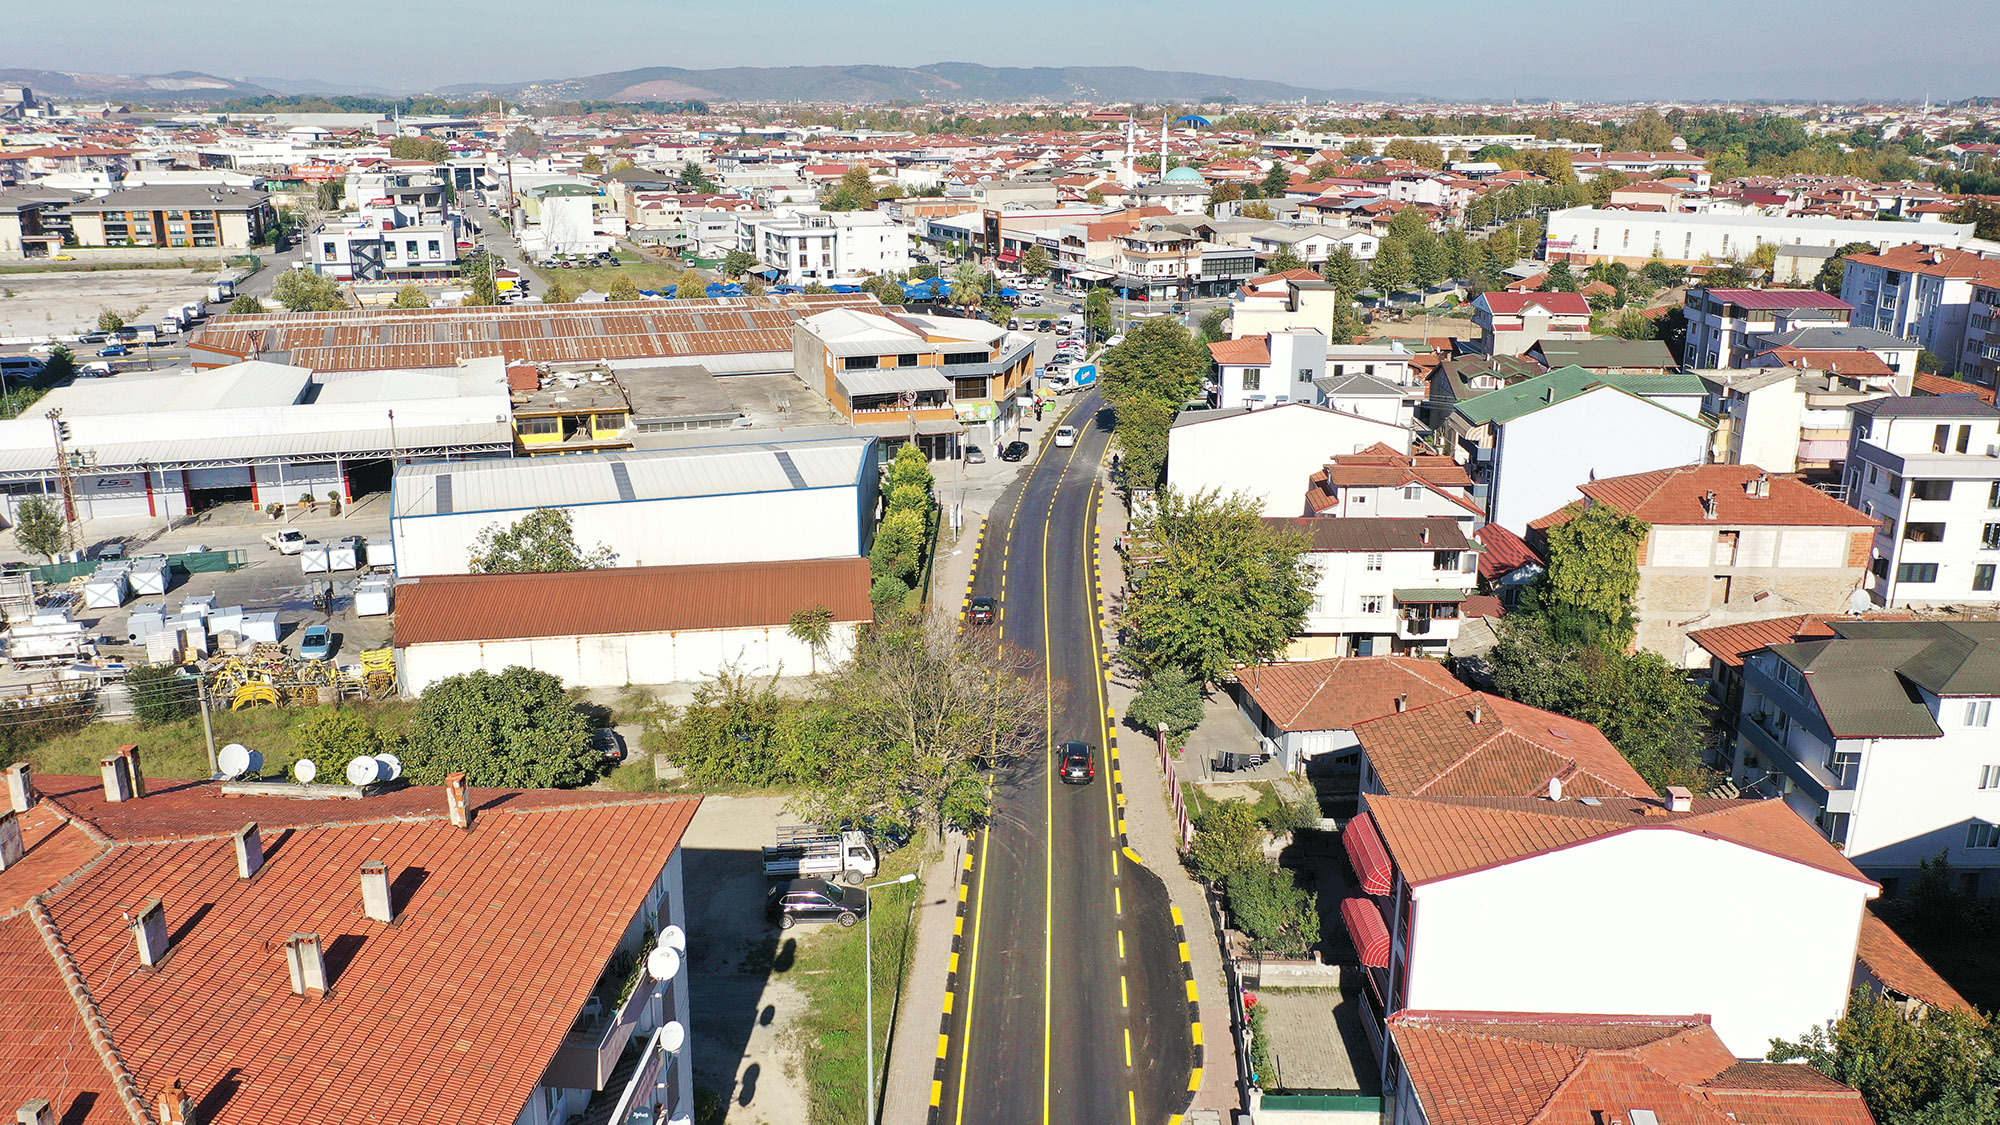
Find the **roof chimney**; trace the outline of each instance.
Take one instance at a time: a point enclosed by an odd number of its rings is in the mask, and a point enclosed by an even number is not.
[[[239,879],[250,879],[260,871],[265,859],[265,855],[257,822],[250,822],[232,834]]]
[[[1428,545],[1431,540],[1431,531],[1428,524],[1420,528],[1420,538],[1422,543]]]
[[[1399,713],[1404,712],[1408,709],[1409,696],[1408,693],[1399,693],[1395,698],[1395,711]]]
[[[370,861],[363,864],[360,870],[360,883],[365,917],[385,923],[394,923],[395,916],[386,864],[381,861]]]
[[[316,989],[324,996],[328,989],[325,960],[318,934],[294,934],[285,945],[292,991],[296,995],[305,996],[309,990]]]
[[[1545,401],[1549,404],[1554,404],[1556,400],[1556,391],[1555,387],[1551,386],[1545,390]]]
[[[118,747],[117,754],[127,760],[128,775],[133,798],[143,798],[147,795],[145,780],[141,764],[139,748],[136,744]]]
[[[1552,776],[1547,783],[1546,792],[1546,799],[1558,802],[1563,799],[1563,785],[1560,776]]]
[[[56,1119],[50,1102],[45,1099],[34,1099],[22,1104],[17,1110],[16,1118],[18,1125],[54,1125]]]
[[[1474,725],[1480,725],[1483,721],[1483,698],[1475,701],[1472,711],[1470,713],[1470,722]]]
[[[122,755],[116,755],[99,760],[105,799],[111,803],[118,803],[130,799],[134,796],[130,773],[130,760]]]
[[[157,1119],[164,1125],[196,1125],[195,1103],[181,1078],[176,1078],[159,1094]]]
[[[139,906],[136,916],[128,913],[126,917],[134,935],[140,963],[149,968],[158,965],[167,954],[169,938],[163,905],[158,898],[151,898]]]
[[[1692,794],[1688,788],[1681,786],[1669,786],[1666,790],[1668,811],[1676,813],[1685,813],[1691,811]]]
[[[0,871],[4,871],[12,867],[24,858],[25,850],[21,827],[19,821],[19,813],[9,810],[0,814]]]
[[[469,798],[469,785],[465,774],[461,772],[448,775],[444,785],[448,816],[451,824],[468,830],[472,827],[473,815]]]
[[[24,812],[29,810],[35,802],[35,793],[32,780],[32,767],[27,762],[17,762],[6,769],[6,782],[10,808],[17,812]]]
[[[1718,518],[1717,495],[1713,490],[1708,490],[1700,500],[1705,519],[1714,520]]]

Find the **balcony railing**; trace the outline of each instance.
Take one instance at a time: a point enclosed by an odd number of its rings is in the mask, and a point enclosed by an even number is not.
[[[643,968],[638,969],[632,992],[621,1003],[607,1004],[605,998],[593,996],[565,1039],[549,1069],[546,1084],[575,1089],[604,1089],[637,1028],[646,1005],[653,1000],[657,984]]]

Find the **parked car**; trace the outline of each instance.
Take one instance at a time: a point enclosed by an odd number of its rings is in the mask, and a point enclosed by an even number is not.
[[[1077,430],[1071,426],[1066,425],[1058,427],[1055,433],[1054,444],[1058,447],[1075,447],[1077,439]]]
[[[1088,743],[1077,741],[1064,742],[1060,750],[1058,771],[1060,779],[1067,784],[1087,784],[1094,780],[1095,770],[1092,748]]]
[[[324,660],[330,658],[336,646],[335,636],[327,625],[313,625],[306,627],[301,636],[299,654],[302,659],[311,659]]]
[[[964,461],[968,464],[981,464],[986,462],[987,458],[982,448],[976,445],[969,445],[965,447]]]
[[[822,879],[800,879],[775,884],[770,892],[767,914],[782,929],[792,928],[798,921],[837,921],[841,926],[851,928],[866,914],[866,894],[857,888],[835,886]]]
[[[87,333],[79,337],[79,343],[86,344],[102,344],[107,342],[110,334],[100,331],[96,332]]]
[[[1000,455],[1002,460],[1006,462],[1019,462],[1025,459],[1030,451],[1030,447],[1026,441],[1017,440],[1007,444],[1003,447]]]
[[[131,355],[129,347],[122,343],[114,343],[98,350],[97,355],[101,357],[124,357]]]
[[[995,620],[997,613],[997,600],[987,596],[972,598],[968,611],[968,619],[975,623],[983,624],[990,623]]]
[[[1043,319],[1036,329],[1037,331],[1045,333],[1052,332],[1056,326],[1052,320]]]
[[[625,742],[615,729],[608,727],[601,727],[594,730],[592,736],[593,746],[602,757],[611,762],[624,762],[627,753]]]
[[[269,548],[286,555],[298,554],[309,540],[303,531],[293,528],[288,528],[264,534],[261,538]]]

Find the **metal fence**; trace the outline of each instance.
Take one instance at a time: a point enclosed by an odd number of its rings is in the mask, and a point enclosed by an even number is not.
[[[181,553],[168,556],[169,565],[185,574],[233,571],[247,567],[247,553],[241,549]],[[105,562],[101,559],[36,566],[29,569],[35,581],[51,585],[63,584],[76,577],[91,575]]]

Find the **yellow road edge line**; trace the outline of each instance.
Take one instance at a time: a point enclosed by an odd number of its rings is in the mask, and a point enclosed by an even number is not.
[[[1203,1072],[1203,1068],[1195,1067],[1191,1071],[1188,1088],[1189,1092],[1194,1092],[1199,1090]]]
[[[1176,926],[1180,926],[1184,925],[1184,920],[1180,909],[1176,906],[1170,906],[1170,911],[1173,922]]]
[[[966,976],[967,1012],[964,1020],[957,1095],[954,1110],[956,1118],[962,1122],[966,1075],[971,1051],[972,1010],[976,997],[978,957],[983,929],[983,897],[986,880],[981,878],[978,891],[973,901],[974,926],[971,949],[971,970]],[[983,869],[987,858],[992,832],[980,833],[981,865]],[[952,971],[956,972],[958,953],[951,954]],[[940,1036],[947,1041],[949,1036]]]
[[[943,1009],[943,1013],[948,1015],[953,1011],[955,995],[953,991],[947,991],[944,996]]]

